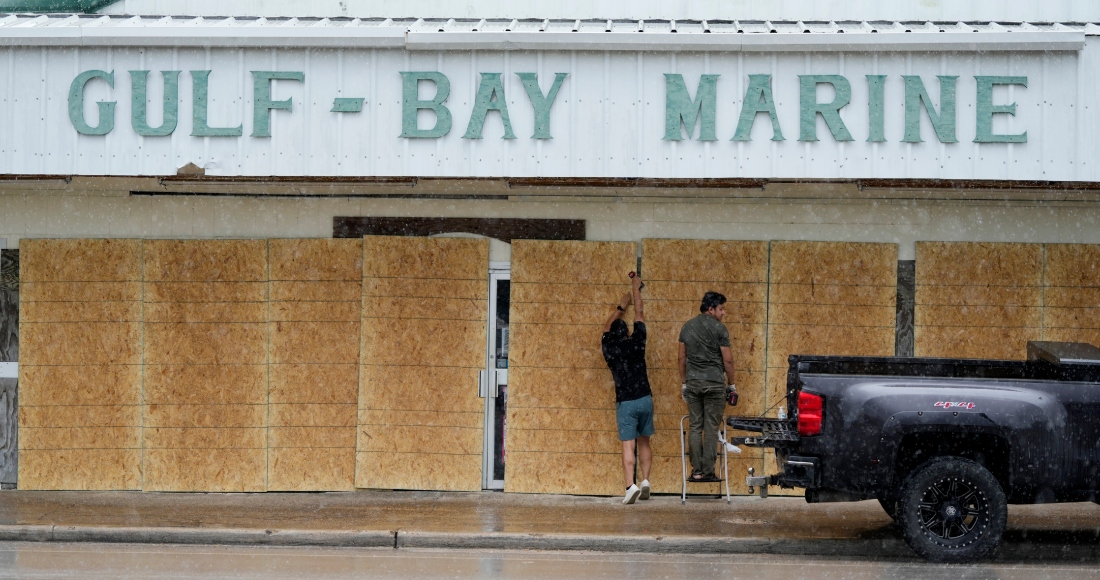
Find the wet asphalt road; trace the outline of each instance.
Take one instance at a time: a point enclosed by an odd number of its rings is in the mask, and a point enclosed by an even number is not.
[[[236,580],[285,578],[308,579],[352,578],[363,579],[582,579],[627,578],[638,580],[673,578],[754,579],[925,579],[1024,580],[1100,578],[1096,562],[1075,563],[1021,564],[992,563],[963,566],[934,565],[915,560],[878,561],[811,557],[754,555],[742,556],[614,554],[588,552],[562,552],[292,548],[112,544],[0,543],[0,578],[39,579],[78,578],[82,580],[108,579],[227,579]]]

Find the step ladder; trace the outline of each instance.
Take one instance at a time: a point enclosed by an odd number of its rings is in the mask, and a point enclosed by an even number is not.
[[[689,417],[685,414],[680,421],[681,462],[682,466],[682,505],[686,504],[687,483],[714,483],[713,481],[703,482],[693,481],[689,479],[687,432],[685,425]],[[719,425],[718,437],[719,455],[722,464],[723,476],[719,481],[723,484],[727,503],[731,503],[728,468],[728,450],[724,441],[728,441],[726,434],[726,417],[723,417]]]

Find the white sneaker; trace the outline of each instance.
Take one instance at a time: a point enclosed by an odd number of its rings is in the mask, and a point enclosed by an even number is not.
[[[640,487],[640,493],[639,500],[649,500],[651,491],[649,480],[643,480]]]
[[[633,504],[638,498],[642,491],[635,485],[631,485],[631,487],[626,490],[625,496],[622,502],[624,504]]]

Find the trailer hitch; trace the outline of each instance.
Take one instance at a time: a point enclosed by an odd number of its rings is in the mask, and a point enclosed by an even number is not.
[[[752,466],[747,469],[749,474],[746,479],[746,483],[748,487],[749,496],[755,494],[754,488],[759,487],[759,494],[762,499],[768,497],[769,478],[766,476],[755,476],[755,470]]]

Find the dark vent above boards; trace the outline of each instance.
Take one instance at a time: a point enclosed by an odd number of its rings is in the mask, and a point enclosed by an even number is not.
[[[584,240],[586,236],[586,221],[570,219],[471,218],[380,217],[347,217],[335,216],[334,221],[333,238],[358,238],[366,235],[427,236],[451,233],[464,233],[481,235],[510,243],[514,239],[560,240]]]

